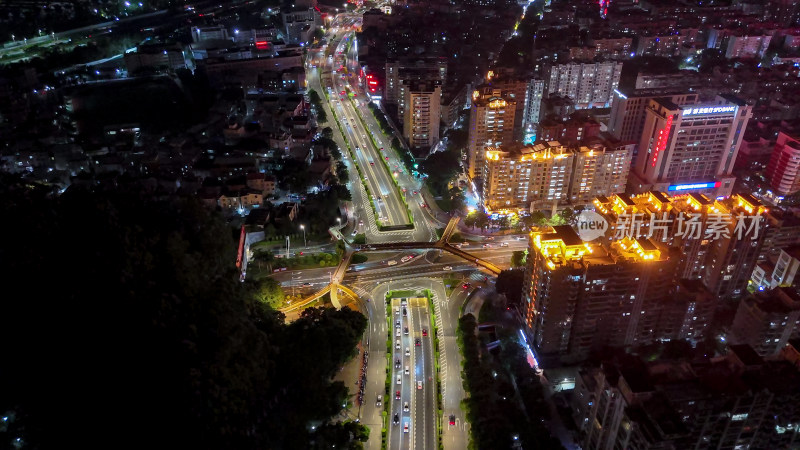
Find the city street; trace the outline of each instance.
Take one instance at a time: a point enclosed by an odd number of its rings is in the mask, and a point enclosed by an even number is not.
[[[320,61],[319,67],[308,67],[308,87],[322,93],[330,88],[329,101],[324,104],[330,125],[334,130],[334,139],[342,150],[344,161],[350,174],[349,188],[353,196],[354,212],[353,222],[358,224],[358,232],[366,234],[367,242],[376,243],[411,241],[431,241],[436,239],[435,229],[445,225],[433,218],[427,209],[420,205],[426,203],[421,195],[421,182],[406,172],[401,162],[390,148],[391,137],[387,138],[366,106],[367,98],[360,92],[355,75],[343,78],[343,74],[335,71],[339,67],[332,67],[338,60],[341,66],[346,61],[350,72],[358,66],[353,45],[348,59],[344,58],[344,45],[354,34],[343,33],[334,40],[333,36],[338,32],[335,24],[351,24],[354,19],[342,18],[336,20],[327,35],[330,42],[328,49],[334,49],[330,54],[320,50],[312,55],[312,59]],[[374,204],[382,225],[401,225],[408,224],[407,210],[401,199],[404,194],[414,220],[414,229],[407,230],[380,231],[370,201]],[[356,169],[357,162],[365,176],[370,195],[363,187]],[[342,97],[341,92],[346,90],[345,85],[356,94],[353,101]],[[345,136],[356,156],[356,161],[352,160],[346,150]],[[385,149],[382,155],[373,145],[369,135],[373,136],[380,147]],[[395,173],[400,185],[406,192],[399,191],[391,179]],[[396,169],[391,175],[380,158]],[[343,130],[334,121],[332,111],[335,111]],[[363,128],[362,118],[367,123],[368,131]],[[353,107],[353,102],[358,102],[358,111]],[[337,50],[343,52],[337,59]]]

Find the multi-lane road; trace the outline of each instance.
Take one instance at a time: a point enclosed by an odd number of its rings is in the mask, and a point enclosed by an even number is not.
[[[387,427],[387,446],[391,449],[436,449],[438,437],[437,423],[443,424],[442,440],[445,450],[467,448],[469,427],[459,405],[464,396],[460,373],[461,361],[455,335],[462,306],[474,288],[490,286],[495,278],[472,263],[442,250],[369,251],[367,262],[350,266],[341,282],[355,291],[361,299],[360,308],[369,318],[369,327],[365,339],[369,353],[363,403],[357,415],[371,431],[367,449],[381,448],[381,428]],[[367,236],[368,243],[431,242],[436,240],[435,229],[445,225],[432,215],[421,194],[422,183],[407,172],[390,147],[391,138],[384,134],[367,106],[369,100],[358,84],[359,67],[352,25],[361,19],[350,15],[339,15],[329,27],[327,48],[310,54],[308,82],[310,88],[328,94],[325,108],[350,174],[350,188],[354,203],[352,223]],[[513,251],[525,249],[528,242],[512,237],[491,240],[479,238],[479,242],[457,243],[463,249],[502,268],[508,268]],[[302,270],[303,293],[311,294],[330,281],[333,268]],[[426,299],[400,298],[385,302],[386,293],[391,290],[420,291],[429,290],[432,294],[432,310]],[[299,271],[288,271],[274,275],[281,283],[297,286]],[[439,361],[435,360],[432,312],[435,317],[439,340]],[[442,411],[437,406],[437,377],[441,381]],[[442,277],[457,285],[448,297]],[[369,193],[363,188],[356,165],[360,168]],[[409,223],[409,209],[413,219],[413,229],[401,229]],[[388,396],[385,385],[387,372],[390,378]],[[347,143],[355,158],[348,156]],[[396,228],[388,231],[380,225]]]
[[[331,127],[335,129],[334,138],[344,151],[349,144],[355,155],[354,161],[343,151],[351,179],[349,186],[355,207],[353,221],[359,233],[365,233],[369,243],[409,241],[431,241],[436,239],[435,229],[444,225],[433,217],[421,194],[422,183],[407,172],[395,153],[390,150],[391,137],[385,136],[367,106],[369,100],[358,86],[358,65],[356,47],[348,44],[356,36],[350,30],[358,19],[348,15],[340,15],[333,22],[326,36],[330,44],[324,49],[320,49],[312,53],[309,60],[315,63],[308,66],[308,79],[309,87],[320,92],[328,92],[329,102],[325,105]],[[369,192],[363,188],[355,164],[360,168]],[[333,111],[339,120],[336,124],[333,119]],[[402,229],[410,223],[414,226],[410,229]],[[380,226],[391,227],[388,231]],[[396,178],[400,188],[394,183]],[[409,210],[413,219],[409,220]],[[377,214],[373,213],[373,204]]]
[[[346,33],[343,38],[331,42],[332,50],[323,63],[324,68],[331,70],[329,79],[324,79],[332,107],[339,119],[345,136],[350,145],[357,163],[360,168],[370,192],[370,199],[373,203],[378,214],[378,220],[381,224],[389,226],[402,226],[410,223],[407,210],[392,179],[393,175],[388,172],[382,160],[384,156],[375,147],[360,119],[353,103],[362,100],[352,99],[348,94],[351,90],[344,71],[351,73],[354,69],[351,59],[344,59],[348,67],[334,67],[334,63],[343,58],[348,46],[352,45],[353,33]]]

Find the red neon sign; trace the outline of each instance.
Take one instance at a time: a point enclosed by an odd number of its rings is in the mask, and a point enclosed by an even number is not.
[[[257,49],[265,49],[268,47],[268,43],[265,39],[264,41],[256,41],[255,44]]]
[[[242,268],[243,259],[244,255],[244,249],[246,237],[246,232],[245,227],[243,224],[241,228],[239,244],[237,254],[236,267],[240,269]]]
[[[655,167],[658,159],[659,154],[666,148],[671,127],[673,118],[669,116],[663,129],[659,131],[659,134],[652,161],[652,167]]]

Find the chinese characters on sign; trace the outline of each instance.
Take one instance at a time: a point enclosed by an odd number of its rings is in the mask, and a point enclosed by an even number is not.
[[[759,214],[751,216],[740,213],[734,217],[730,214],[708,214],[706,220],[702,222],[702,216],[696,215],[688,217],[682,213],[676,217],[669,217],[665,211],[660,217],[656,214],[652,214],[649,219],[645,219],[643,214],[639,213],[629,214],[621,214],[618,218],[615,229],[614,239],[643,237],[649,238],[656,236],[666,241],[672,231],[672,237],[692,239],[704,239],[715,240],[721,238],[729,239],[732,235],[739,240],[747,238],[754,240],[758,239],[763,217]],[[734,225],[732,231],[730,225]]]

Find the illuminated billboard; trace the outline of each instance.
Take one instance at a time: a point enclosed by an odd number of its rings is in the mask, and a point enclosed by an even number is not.
[[[735,112],[737,106],[714,106],[712,107],[706,107],[688,108],[683,111],[683,116],[698,115],[718,114],[725,113],[730,113]]]
[[[668,191],[679,191],[699,189],[716,188],[722,184],[719,182],[709,182],[707,183],[695,183],[689,184],[671,185],[668,187]]]

